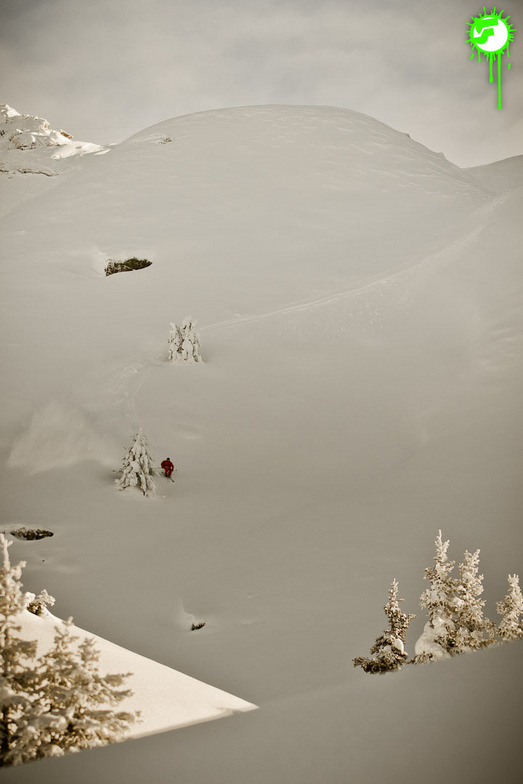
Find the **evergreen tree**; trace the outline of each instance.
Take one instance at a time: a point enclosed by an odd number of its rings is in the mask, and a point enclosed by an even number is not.
[[[39,701],[46,713],[62,720],[60,725],[47,727],[44,735],[40,742],[44,741],[44,753],[38,753],[37,756],[47,756],[45,748],[50,745],[57,746],[65,752],[77,751],[122,740],[130,726],[137,719],[134,713],[115,711],[114,707],[133,693],[120,687],[131,674],[110,674],[103,676],[99,673],[99,655],[93,639],[85,638],[78,646],[72,632],[72,619],[56,627],[53,649],[41,657],[38,670],[39,681],[38,690]]]
[[[509,590],[503,601],[497,603],[497,612],[503,617],[497,630],[499,637],[504,641],[514,640],[523,637],[523,597],[519,582],[519,576],[515,574],[513,575],[508,575]]]
[[[183,361],[181,357],[182,352],[183,336],[181,327],[171,322],[170,327],[170,334],[168,343],[169,345],[169,360],[172,362]]]
[[[62,719],[49,713],[38,698],[38,664],[35,660],[37,646],[36,642],[22,639],[16,634],[21,630],[20,619],[25,607],[26,599],[22,589],[21,575],[24,562],[11,566],[8,553],[9,542],[1,534],[0,541],[3,552],[3,566],[0,570],[0,655],[2,663],[2,671],[0,677],[0,766],[13,765],[35,758],[35,750],[45,727],[54,726],[63,728],[64,724]],[[63,753],[58,747],[47,744],[45,757]]]
[[[153,461],[149,454],[147,441],[141,429],[135,436],[132,444],[123,460],[123,466],[120,479],[116,480],[117,485],[119,490],[123,490],[128,487],[139,487],[145,496],[153,495],[156,491],[156,486],[153,478],[156,472],[153,467]]]
[[[11,566],[8,551],[10,544],[2,533],[0,535],[0,545],[2,549],[3,564],[0,570],[0,766],[9,764],[9,757],[14,748],[16,736],[25,724],[24,715],[32,711],[31,693],[36,676],[32,663],[36,653],[36,643],[22,639],[18,634],[21,630],[18,620],[25,603],[21,580],[22,569],[26,562],[21,562],[15,566]]]
[[[169,360],[176,363],[194,363],[203,362],[200,352],[200,340],[196,321],[193,322],[190,316],[184,319],[181,326],[171,323],[171,328],[169,340]]]
[[[21,581],[23,562],[11,567],[8,554],[9,543],[0,533],[0,543],[3,553],[3,563],[0,574],[0,766],[15,765],[28,761],[115,742],[122,739],[129,726],[136,720],[137,714],[116,711],[114,707],[132,693],[120,687],[130,674],[100,675],[99,670],[99,654],[92,639],[86,638],[78,647],[69,622],[57,627],[54,644],[49,652],[36,660],[37,642],[24,640],[16,634],[21,630],[20,622],[27,599],[31,603],[35,598],[33,594],[24,596]],[[44,590],[38,598],[40,609],[50,602],[51,598]]]
[[[119,688],[130,674],[100,675],[98,666],[99,656],[92,639],[87,638],[79,645],[75,645],[78,638],[72,635],[72,620],[57,626],[53,648],[38,660],[32,687],[32,701],[29,709],[24,710],[13,737],[12,748],[4,763],[15,765],[24,762],[105,745],[123,740],[129,728],[139,714],[115,711],[114,706],[131,695],[131,691]]]
[[[459,564],[459,578],[456,584],[456,595],[454,603],[456,613],[455,626],[454,653],[462,653],[486,647],[494,642],[494,624],[482,614],[485,601],[479,598],[483,592],[483,575],[479,575],[479,559],[480,549],[472,553],[465,551],[463,562]]]
[[[398,582],[393,579],[389,592],[389,597],[384,609],[385,614],[389,622],[389,626],[376,641],[370,650],[372,657],[357,657],[353,659],[354,667],[361,666],[366,673],[382,673],[400,668],[407,660],[408,656],[405,650],[405,635],[410,622],[415,616],[411,614],[406,615],[401,610],[399,604],[402,599],[398,600]]]
[[[456,562],[448,560],[447,554],[449,545],[449,540],[443,542],[441,529],[435,542],[436,546],[435,565],[425,569],[424,579],[430,580],[431,584],[422,594],[420,598],[420,606],[428,610],[428,621],[421,636],[417,641],[415,647],[416,656],[414,662],[419,662],[447,657],[455,649],[456,635],[455,615],[457,604],[457,581],[451,576]]]

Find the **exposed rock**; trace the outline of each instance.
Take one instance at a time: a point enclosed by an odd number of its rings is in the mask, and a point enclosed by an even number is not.
[[[55,534],[47,529],[30,529],[23,527],[20,528],[11,530],[8,532],[13,536],[19,539],[30,540],[35,540],[53,536]]]
[[[135,257],[122,261],[108,260],[105,270],[106,276],[107,276],[121,272],[132,271],[145,268],[152,265],[152,262],[146,259],[139,259]]]

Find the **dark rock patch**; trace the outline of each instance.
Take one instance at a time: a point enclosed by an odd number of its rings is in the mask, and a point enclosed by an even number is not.
[[[12,530],[8,532],[13,536],[19,539],[28,540],[36,540],[44,538],[53,536],[55,534],[53,532],[46,529],[30,529],[23,527]]]
[[[123,261],[108,260],[105,270],[106,276],[122,272],[143,269],[152,265],[152,262],[146,259],[140,259],[133,257]]]

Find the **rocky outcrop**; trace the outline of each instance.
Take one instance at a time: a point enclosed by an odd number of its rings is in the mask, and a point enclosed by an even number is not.
[[[6,174],[42,174],[50,177],[59,174],[60,160],[74,156],[81,156],[85,154],[106,152],[108,148],[99,145],[73,140],[70,134],[62,130],[52,129],[48,121],[37,116],[22,114],[7,104],[0,105],[0,172]]]

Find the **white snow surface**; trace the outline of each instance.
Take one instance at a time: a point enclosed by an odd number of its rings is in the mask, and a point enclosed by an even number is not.
[[[123,686],[132,690],[134,694],[119,706],[126,711],[140,711],[139,721],[133,726],[130,736],[138,737],[231,715],[235,712],[251,711],[255,706],[211,686],[123,648],[73,625],[71,630],[79,643],[86,638],[93,639],[100,654],[99,665],[101,674],[132,673]],[[48,612],[40,617],[25,610],[20,618],[21,634],[25,639],[38,641],[38,655],[46,652],[52,645],[56,629],[63,621]]]
[[[464,170],[475,177],[483,186],[496,193],[503,193],[520,188],[523,180],[523,154],[485,165],[468,168]]]
[[[352,667],[352,657],[366,654],[386,623],[383,608],[392,576],[399,580],[404,612],[417,612],[404,645],[411,655],[427,619],[418,606],[438,529],[450,540],[450,559],[480,547],[488,616],[506,593],[506,574],[522,572],[523,530],[521,525],[523,192],[513,167],[495,166],[496,187],[392,129],[358,112],[326,107],[266,106],[206,112],[163,122],[114,147],[105,155],[73,159],[66,175],[53,178],[53,187],[20,203],[5,190],[1,228],[2,358],[0,433],[4,527],[43,527],[55,532],[51,539],[14,543],[10,556],[27,560],[24,588],[37,592],[44,587],[57,598],[56,612],[115,644],[256,704],[260,710],[59,760],[46,761],[3,773],[7,781],[143,782],[291,784],[402,782],[519,782],[523,773],[516,736],[522,719],[520,642],[383,676],[370,676]],[[174,484],[157,476],[158,494],[150,499],[131,488],[119,493],[113,481],[131,437],[142,427],[156,463],[169,456],[178,469]],[[168,362],[169,326],[189,314],[198,321],[204,363],[179,365]],[[154,262],[146,269],[104,277],[105,262],[134,256]],[[207,625],[191,633],[191,618]]]

